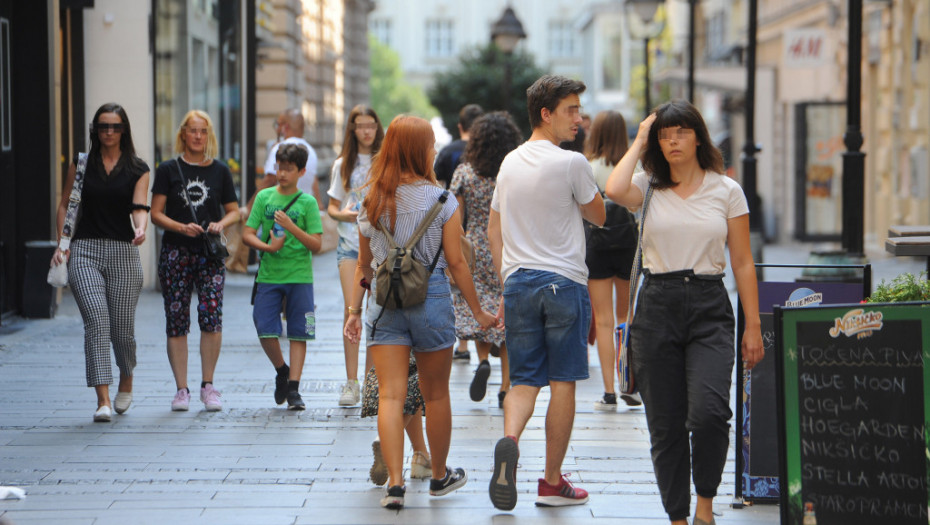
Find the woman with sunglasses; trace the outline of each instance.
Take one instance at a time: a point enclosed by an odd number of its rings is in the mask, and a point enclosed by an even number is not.
[[[177,390],[171,404],[172,411],[185,411],[189,410],[190,394],[187,381],[188,349],[187,336],[190,329],[190,304],[193,288],[197,288],[202,382],[200,386],[200,398],[208,412],[222,410],[221,394],[214,388],[213,381],[222,341],[222,310],[225,275],[224,260],[206,257],[202,234],[222,234],[225,228],[239,221],[239,209],[231,172],[225,164],[214,158],[219,153],[212,119],[203,110],[191,110],[183,118],[176,134],[175,150],[179,157],[161,163],[157,168],[152,190],[152,221],[165,230],[158,265],[158,276],[164,300],[168,357],[175,378]]]
[[[77,220],[69,249],[64,252],[56,248],[51,265],[67,263],[70,286],[84,322],[86,373],[87,386],[94,388],[97,396],[97,409],[93,415],[94,422],[110,422],[112,415],[109,387],[113,382],[110,348],[111,342],[120,374],[118,389],[113,404],[118,415],[128,410],[132,400],[133,370],[136,364],[136,341],[134,335],[135,312],[143,280],[143,274],[138,248],[145,240],[149,206],[145,206],[149,179],[149,167],[135,153],[128,116],[119,104],[109,103],[101,106],[94,115],[90,129],[91,148],[88,156],[81,195],[81,214]],[[77,157],[69,169],[58,208],[57,221],[59,241],[76,173]]]
[[[755,268],[750,250],[748,205],[740,185],[723,174],[723,156],[711,141],[704,121],[697,109],[685,100],[662,104],[641,123],[636,138],[607,179],[606,194],[615,202],[630,207],[642,207],[649,198],[643,217],[642,260],[644,279],[629,332],[633,373],[645,406],[655,474],[666,513],[673,525],[686,525],[690,512],[691,478],[697,495],[693,525],[714,525],[713,504],[720,482],[728,451],[730,409],[729,395],[735,358],[735,323],[731,303],[722,279],[727,263],[726,248],[746,319],[740,352],[747,370],[753,368],[763,357]],[[641,159],[644,172],[633,173],[637,161]]]

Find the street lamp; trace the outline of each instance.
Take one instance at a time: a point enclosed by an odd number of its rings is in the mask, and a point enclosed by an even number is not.
[[[512,8],[508,6],[498,20],[493,24],[491,32],[491,39],[495,46],[504,53],[504,77],[502,85],[502,104],[504,109],[508,109],[510,96],[512,78],[511,63],[511,56],[520,40],[527,36],[520,21]]]
[[[862,211],[864,204],[864,168],[865,154],[860,151],[864,140],[861,131],[861,71],[862,49],[862,21],[863,5],[862,0],[849,0],[848,8],[847,81],[847,124],[844,140],[847,150],[843,155],[842,194],[842,247],[853,256],[864,254],[864,220]]]
[[[630,33],[634,35],[641,32],[642,34],[637,36],[643,39],[645,76],[644,98],[645,106],[645,113],[647,117],[652,109],[651,100],[649,72],[650,68],[649,61],[649,40],[658,36],[664,27],[664,24],[659,24],[657,28],[653,26],[653,20],[660,4],[663,3],[662,0],[626,0],[625,6],[627,10],[628,14],[634,14],[645,28],[640,31],[636,31],[630,23],[630,16],[627,20],[630,27]]]

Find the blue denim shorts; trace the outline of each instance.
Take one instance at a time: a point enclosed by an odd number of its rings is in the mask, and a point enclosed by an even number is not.
[[[344,237],[339,236],[336,249],[337,262],[337,266],[341,265],[346,260],[357,260],[359,256],[359,251],[351,247]]]
[[[284,306],[287,322],[287,339],[302,341],[315,340],[315,320],[313,283],[285,284],[258,283],[253,308],[253,320],[259,338],[278,338],[281,333],[282,327],[281,318],[282,304],[286,298]]]
[[[591,308],[587,287],[555,273],[541,270],[520,269],[509,276],[504,284],[505,322],[506,342],[510,368],[511,384],[539,387],[547,386],[550,381],[575,381],[589,378],[587,336],[590,328]]]
[[[451,290],[447,277],[442,269],[435,269],[429,279],[427,297],[424,303],[413,307],[396,310],[386,309],[377,322],[376,330],[372,330],[372,324],[378,317],[382,310],[373,299],[369,300],[365,320],[368,346],[379,345],[394,345],[409,346],[414,352],[430,352],[452,348],[455,342],[455,320],[451,295]],[[375,283],[372,283],[371,298],[376,296]]]

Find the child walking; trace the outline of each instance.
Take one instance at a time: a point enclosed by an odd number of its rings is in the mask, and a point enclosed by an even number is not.
[[[315,322],[313,288],[312,254],[320,251],[322,228],[318,204],[315,198],[298,190],[296,181],[305,174],[308,155],[306,148],[296,144],[285,144],[278,148],[276,155],[278,185],[258,192],[243,233],[243,243],[263,253],[254,298],[253,319],[261,345],[276,371],[274,398],[279,405],[287,401],[289,410],[305,410],[305,405],[299,393],[299,383],[306,354],[306,341],[315,339]],[[279,340],[282,328],[280,313],[283,307],[285,311],[290,355],[290,367],[285,363]],[[260,225],[263,233],[263,239],[259,239],[256,233]]]

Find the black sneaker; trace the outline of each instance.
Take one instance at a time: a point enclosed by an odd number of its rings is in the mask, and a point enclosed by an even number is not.
[[[470,352],[467,350],[461,352],[455,349],[453,356],[453,361],[459,361],[470,362]]]
[[[305,410],[305,405],[298,391],[288,391],[286,395],[286,399],[288,406],[288,410]]]
[[[491,371],[491,366],[487,360],[482,360],[477,368],[472,382],[470,386],[470,398],[475,402],[480,401],[485,397],[486,393],[488,379]]]
[[[390,486],[387,490],[386,495],[381,500],[382,507],[393,510],[398,510],[403,508],[404,504],[405,490],[405,486]]]
[[[430,483],[430,488],[429,493],[433,496],[442,496],[460,488],[466,484],[467,480],[467,475],[462,468],[451,469],[447,465],[446,470],[446,475],[442,480],[431,478]]]
[[[276,374],[275,382],[274,399],[276,404],[279,405],[283,404],[286,400],[288,383],[289,370],[282,375],[280,374]]]
[[[499,391],[498,394],[498,408],[503,409],[504,407],[504,400],[506,396],[507,392],[508,391]]]
[[[634,392],[633,394],[622,394],[621,398],[628,406],[633,407],[640,407],[643,403],[642,398],[638,392]]]
[[[499,440],[495,448],[494,457],[494,471],[489,486],[489,496],[494,506],[498,509],[508,511],[514,508],[517,501],[516,476],[517,462],[519,458],[519,449],[516,442],[508,436]]]
[[[616,393],[605,393],[602,399],[597,400],[594,405],[596,410],[601,411],[615,412],[618,406],[617,401]]]

